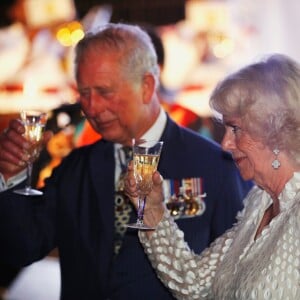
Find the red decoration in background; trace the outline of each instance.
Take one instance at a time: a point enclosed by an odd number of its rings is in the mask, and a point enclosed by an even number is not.
[[[85,120],[83,126],[83,127],[77,138],[76,143],[76,147],[78,147],[91,144],[97,141],[101,138],[101,135],[95,131],[87,120]]]

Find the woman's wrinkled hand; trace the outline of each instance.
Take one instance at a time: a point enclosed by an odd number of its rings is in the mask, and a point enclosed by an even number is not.
[[[163,191],[162,182],[163,184],[163,179],[159,172],[157,171],[152,175],[153,185],[151,192],[147,195],[145,208],[144,213],[144,223],[154,228],[161,220],[165,210]],[[138,202],[138,191],[134,175],[133,168],[133,162],[131,161],[128,166],[127,173],[125,179],[125,192],[128,197],[137,210]]]
[[[29,141],[27,141],[23,135],[25,131],[25,129],[20,120],[14,119],[10,121],[9,125],[0,135],[0,172],[4,177],[5,180],[17,174],[23,170],[26,166],[28,159],[29,161],[28,151],[32,145]],[[42,146],[48,142],[52,135],[52,132],[48,131],[43,134]]]

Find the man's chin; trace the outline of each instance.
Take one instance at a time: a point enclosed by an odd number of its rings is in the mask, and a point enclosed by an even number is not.
[[[101,135],[103,139],[114,143],[118,143],[122,144],[123,140],[124,140],[124,136],[121,135],[121,136],[114,133],[108,132],[109,131],[105,132],[105,130]]]

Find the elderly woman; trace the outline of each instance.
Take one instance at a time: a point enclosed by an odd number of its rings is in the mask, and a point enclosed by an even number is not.
[[[223,149],[231,153],[244,179],[253,179],[256,184],[244,201],[245,207],[239,214],[237,223],[200,255],[195,255],[184,241],[184,236],[164,207],[161,187],[162,177],[156,172],[153,177],[154,187],[148,198],[145,222],[156,227],[155,231],[140,232],[140,239],[153,266],[157,271],[159,277],[178,299],[300,299],[300,65],[288,57],[277,54],[254,64],[250,65],[231,75],[219,83],[212,94],[210,101],[211,107],[221,115],[226,129],[222,144]],[[136,204],[136,188],[133,178],[132,166],[130,166],[126,184],[127,192]]]

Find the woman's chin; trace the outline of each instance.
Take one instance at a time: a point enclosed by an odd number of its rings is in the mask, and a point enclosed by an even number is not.
[[[243,180],[247,181],[249,180],[253,180],[253,176],[249,174],[249,172],[244,171],[240,169],[239,169],[241,176],[243,179]]]

